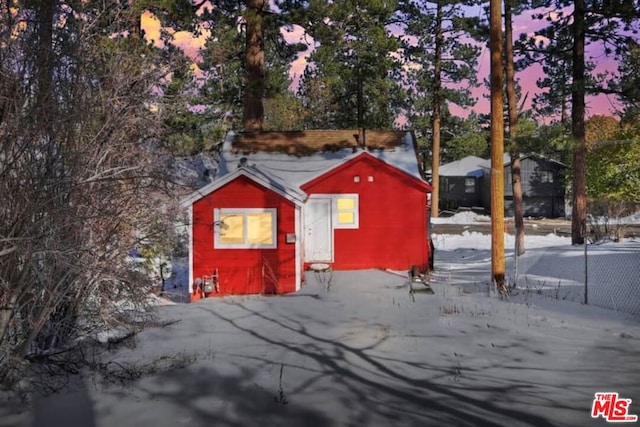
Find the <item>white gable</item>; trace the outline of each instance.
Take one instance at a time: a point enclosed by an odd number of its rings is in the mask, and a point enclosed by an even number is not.
[[[214,180],[214,181],[192,193],[181,201],[182,206],[187,207],[221,187],[232,181],[239,176],[244,176],[263,186],[277,193],[296,204],[301,205],[307,197],[305,193],[298,189],[293,187],[264,171],[259,166],[245,166],[237,168],[233,172]]]

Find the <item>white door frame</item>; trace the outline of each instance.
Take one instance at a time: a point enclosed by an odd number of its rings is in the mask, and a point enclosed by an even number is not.
[[[332,199],[330,195],[311,195],[305,204],[303,211],[304,223],[304,247],[305,253],[304,258],[305,262],[333,262],[334,254],[334,244],[332,218]],[[324,204],[323,208],[326,215],[326,226],[322,225],[328,241],[328,248],[322,248],[329,252],[327,257],[317,257],[327,259],[312,259],[310,255],[313,251],[313,245],[320,242],[320,239],[315,239],[312,234],[313,230],[308,222],[311,218],[310,204]],[[321,227],[316,227],[316,233]]]

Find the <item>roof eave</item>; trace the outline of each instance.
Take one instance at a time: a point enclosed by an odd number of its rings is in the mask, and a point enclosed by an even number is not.
[[[249,168],[241,167],[215,180],[203,187],[199,189],[182,199],[180,203],[182,207],[186,208],[192,205],[199,200],[207,196],[218,189],[234,180],[240,176],[244,176],[264,187],[275,192],[288,200],[299,206],[303,205],[307,197],[306,193],[299,193],[290,191],[276,183],[267,181],[258,175],[251,172]]]
[[[302,184],[300,189],[304,191],[318,182],[346,168],[352,162],[362,157],[363,158],[372,159],[379,162],[391,171],[409,178],[417,185],[424,188],[427,192],[432,192],[433,188],[430,184],[423,179],[417,177],[399,168],[384,161],[384,160],[372,155],[365,151],[360,151],[349,157],[339,164],[327,170],[303,184]]]

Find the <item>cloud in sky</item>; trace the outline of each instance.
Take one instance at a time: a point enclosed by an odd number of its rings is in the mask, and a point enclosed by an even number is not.
[[[148,41],[152,41],[156,47],[162,48],[164,45],[160,38],[160,32],[162,27],[160,22],[150,11],[145,11],[141,17],[141,27],[145,33],[145,37]]]
[[[305,30],[301,27],[297,25],[294,25],[289,28],[282,28],[280,32],[284,38],[289,43],[302,43],[307,45],[307,49],[305,51],[299,52],[296,58],[292,63],[289,72],[289,77],[292,83],[289,89],[295,92],[297,89],[299,80],[302,76],[308,64],[309,57],[313,49],[313,39],[305,33]]]
[[[200,34],[196,37],[191,33],[187,31],[180,31],[176,32],[166,27],[165,31],[172,35],[173,39],[172,43],[176,46],[180,47],[190,58],[196,59],[202,46],[204,46],[207,37],[209,33],[205,30],[200,31]],[[164,44],[160,37],[162,26],[160,21],[149,11],[145,11],[141,17],[141,28],[144,30],[146,39],[153,42],[156,47],[163,48]]]
[[[534,64],[525,70],[516,74],[516,78],[521,90],[522,96],[528,95],[524,106],[525,110],[531,107],[534,96],[547,90],[538,88],[536,84],[537,79],[543,76],[542,64]],[[619,103],[614,95],[601,94],[597,96],[588,96],[586,99],[586,108],[587,116],[598,115],[613,115],[620,107]],[[469,109],[465,109],[455,106],[451,106],[451,110],[454,115],[465,116],[469,114],[472,110],[477,113],[486,114],[490,113],[489,88],[482,86],[472,90],[472,94],[477,100],[477,104]],[[488,49],[484,49],[479,62],[478,77],[479,81],[482,82],[489,78],[490,68],[490,61]],[[615,64],[611,61],[602,61],[598,63],[597,71],[611,70],[615,68]]]
[[[202,31],[198,37],[194,37],[191,33],[185,31],[181,31],[174,34],[173,43],[177,46],[181,48],[190,58],[195,58],[199,56],[199,52],[201,47],[205,44],[208,35],[206,31]]]

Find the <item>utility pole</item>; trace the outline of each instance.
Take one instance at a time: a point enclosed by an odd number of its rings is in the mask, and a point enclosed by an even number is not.
[[[491,147],[491,213],[492,235],[492,280],[498,291],[502,296],[507,296],[508,290],[505,281],[504,208],[504,131],[503,98],[502,17],[502,0],[490,0],[490,59],[491,123],[490,127]]]
[[[439,215],[439,197],[440,191],[439,180],[439,176],[441,136],[441,105],[442,83],[442,47],[444,43],[444,35],[442,23],[442,0],[436,1],[436,27],[435,48],[434,71],[435,82],[434,85],[432,116],[432,186],[433,190],[431,194],[431,216],[436,219]]]

